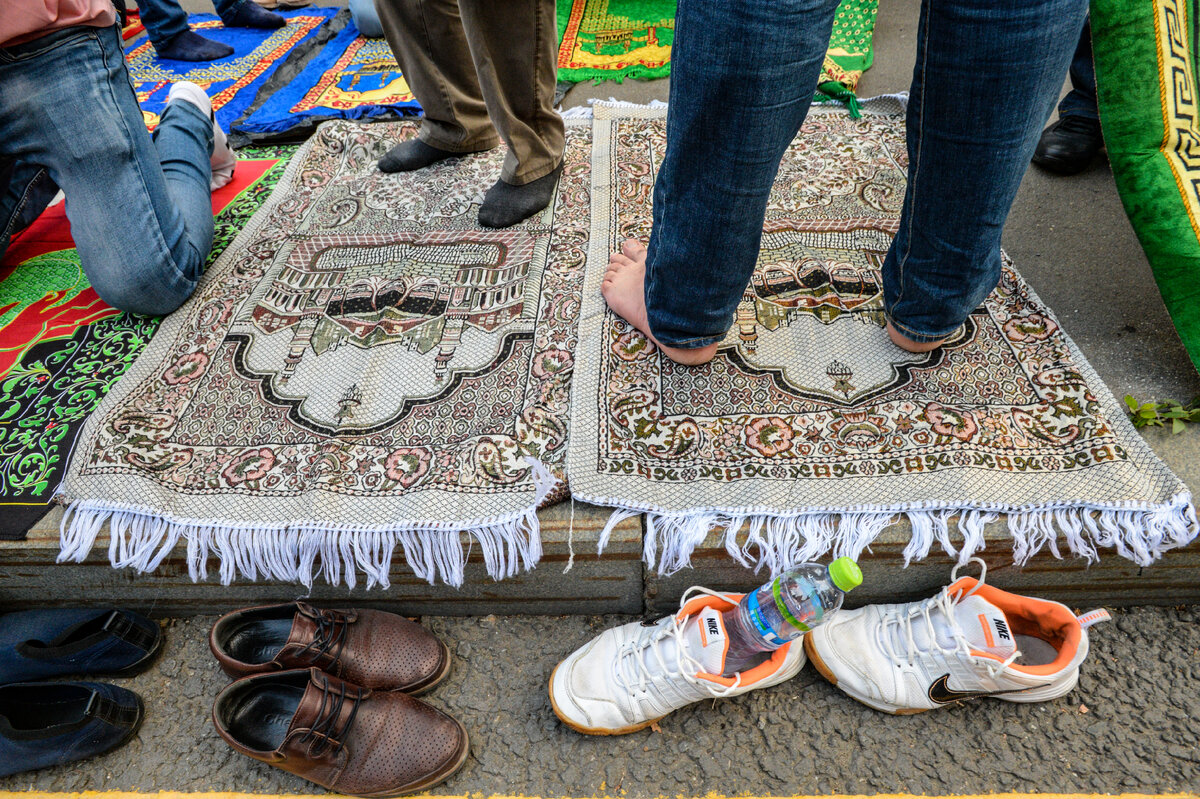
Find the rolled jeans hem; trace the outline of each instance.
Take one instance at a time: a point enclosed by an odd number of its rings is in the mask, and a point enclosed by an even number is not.
[[[947,339],[963,325],[960,322],[945,332],[939,333],[930,333],[915,331],[895,319],[894,315],[885,312],[885,315],[890,324],[910,340],[919,343],[927,343],[938,342]]]
[[[670,347],[674,349],[700,349],[722,341],[725,337],[724,335],[685,339],[677,341],[666,340],[656,334],[653,334],[653,325],[650,325],[653,336],[656,342],[663,346]]]

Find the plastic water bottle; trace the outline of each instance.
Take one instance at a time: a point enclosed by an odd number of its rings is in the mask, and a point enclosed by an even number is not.
[[[862,571],[853,559],[842,556],[827,566],[817,563],[802,564],[746,595],[736,608],[725,612],[722,617],[729,641],[729,648],[725,659],[724,676],[730,677],[764,660],[763,653],[775,650],[829,619],[832,614],[841,607],[845,594],[862,583]]]

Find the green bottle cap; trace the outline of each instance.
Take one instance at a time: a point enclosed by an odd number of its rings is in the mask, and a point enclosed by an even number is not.
[[[861,569],[853,559],[848,557],[842,557],[833,561],[829,566],[829,573],[832,581],[837,588],[844,592],[848,592],[861,584],[863,580]]]

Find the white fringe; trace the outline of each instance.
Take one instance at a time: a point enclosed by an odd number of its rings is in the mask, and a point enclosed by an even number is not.
[[[653,100],[647,104],[642,104],[624,101],[619,101],[611,97],[607,100],[596,98],[587,99],[587,106],[575,106],[565,110],[559,109],[560,114],[564,120],[593,118],[593,105],[598,102],[612,107],[625,108],[668,108],[668,103],[658,100]],[[909,96],[907,92],[891,94],[884,94],[859,100],[860,106],[866,104],[877,103],[890,100],[899,104],[902,111],[906,112]],[[817,106],[825,105],[836,106],[841,106],[841,101],[832,98],[827,100],[814,100],[812,105]]]
[[[691,555],[713,531],[721,532],[724,548],[735,561],[757,572],[765,568],[773,577],[800,563],[828,556],[858,558],[884,530],[906,515],[913,533],[903,552],[905,566],[925,558],[937,542],[948,555],[963,564],[985,547],[985,528],[1000,519],[1003,511],[991,509],[904,508],[893,511],[826,512],[780,515],[705,509],[682,513],[665,513],[645,509],[644,562],[665,576],[690,567]],[[1096,563],[1101,548],[1108,548],[1142,566],[1149,566],[1169,549],[1188,545],[1200,531],[1190,495],[1183,495],[1162,507],[1124,509],[1076,507],[1026,508],[1006,513],[1008,530],[1013,540],[1013,562],[1020,567],[1044,549],[1061,560],[1060,538],[1072,556]],[[599,541],[598,551],[602,553],[616,524],[643,511],[618,507],[613,511]],[[950,520],[957,513],[957,532],[952,534]]]
[[[209,554],[216,556],[221,584],[230,585],[237,577],[251,581],[266,579],[301,583],[310,590],[318,573],[329,584],[356,587],[359,571],[365,575],[366,588],[388,588],[392,558],[397,546],[402,548],[406,562],[416,575],[433,585],[439,579],[455,588],[461,586],[469,552],[464,551],[461,533],[467,533],[478,543],[488,574],[496,581],[533,567],[543,554],[536,508],[554,488],[558,481],[540,462],[528,457],[536,494],[528,508],[508,516],[448,526],[434,523],[399,524],[389,529],[357,529],[352,526],[295,525],[290,527],[225,525],[193,520],[170,520],[142,510],[130,510],[76,502],[67,507],[60,529],[61,546],[58,561],[82,562],[94,546],[102,528],[108,523],[110,561],[115,568],[132,568],[142,573],[155,571],[181,539],[186,540],[189,575],[194,582],[207,579]]]
[[[648,105],[617,100],[611,97],[607,100],[592,98],[587,100],[587,106],[575,106],[569,109],[559,111],[564,120],[577,119],[593,119],[593,107],[595,103],[600,102],[612,107],[629,108],[665,108],[669,105],[663,101],[652,100]]]

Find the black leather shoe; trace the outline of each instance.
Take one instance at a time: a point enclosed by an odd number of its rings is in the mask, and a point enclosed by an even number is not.
[[[1067,116],[1046,128],[1042,134],[1032,159],[1033,163],[1058,174],[1069,175],[1078,173],[1086,168],[1103,145],[1101,128],[1098,120],[1077,116]]]

